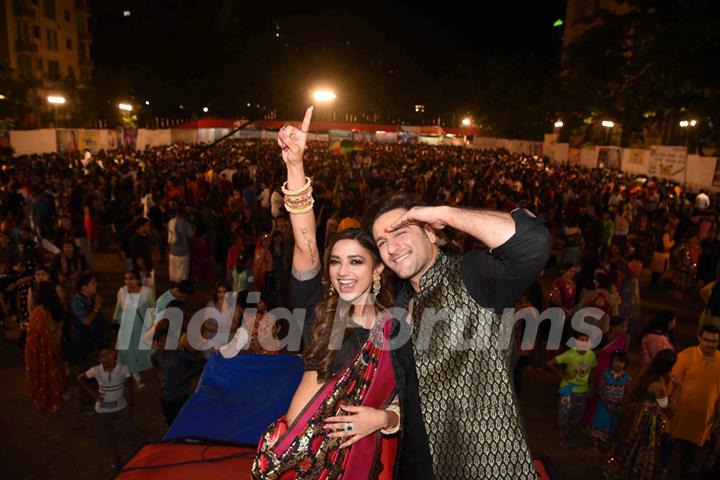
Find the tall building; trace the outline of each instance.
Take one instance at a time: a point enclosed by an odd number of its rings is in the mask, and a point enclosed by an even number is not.
[[[93,62],[90,55],[91,36],[88,29],[88,22],[90,15],[88,0],[0,0],[0,58],[8,60],[11,67],[22,77],[38,79],[41,83],[39,95],[49,94],[58,89],[64,80],[71,78],[80,86],[88,85],[91,81]]]

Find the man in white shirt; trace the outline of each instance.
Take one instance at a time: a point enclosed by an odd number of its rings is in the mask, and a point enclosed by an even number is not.
[[[122,461],[122,455],[119,442],[122,435],[131,435],[134,444],[139,443],[139,436],[132,421],[133,397],[133,380],[132,375],[127,367],[117,361],[117,350],[107,348],[100,351],[99,358],[100,363],[81,373],[77,376],[77,380],[84,389],[96,400],[95,411],[100,415],[101,423],[100,437],[113,456],[113,463],[111,467],[114,474],[119,473]],[[99,389],[94,389],[88,379],[96,379]]]

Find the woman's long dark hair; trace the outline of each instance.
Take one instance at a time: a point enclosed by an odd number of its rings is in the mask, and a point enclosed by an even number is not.
[[[660,310],[655,316],[653,321],[646,329],[643,333],[643,336],[651,333],[665,335],[667,336],[671,344],[677,349],[678,344],[674,334],[670,328],[670,324],[676,317],[675,313],[671,310]]]
[[[60,299],[52,283],[48,281],[42,281],[36,287],[36,306],[41,306],[45,308],[55,322],[60,323],[64,317],[64,310]]]
[[[382,262],[379,252],[370,234],[367,230],[359,228],[352,228],[336,234],[330,239],[325,251],[323,258],[322,272],[323,298],[316,306],[314,316],[314,325],[311,344],[305,355],[306,359],[317,366],[318,381],[328,381],[333,375],[332,367],[338,350],[329,348],[331,339],[333,335],[333,327],[336,315],[345,320],[346,326],[343,335],[343,341],[353,332],[354,328],[349,324],[353,313],[353,305],[341,301],[337,293],[330,295],[329,259],[335,244],[341,240],[354,240],[370,253],[373,263],[373,268]],[[391,307],[392,298],[389,282],[384,276],[381,289],[375,298],[374,307],[379,312]]]
[[[646,369],[642,371],[630,392],[628,400],[632,402],[641,402],[646,399],[649,385],[660,378],[664,378],[669,375],[677,360],[677,355],[672,349],[665,349],[658,352]]]

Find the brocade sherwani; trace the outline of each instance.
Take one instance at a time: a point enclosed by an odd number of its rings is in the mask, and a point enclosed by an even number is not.
[[[406,387],[407,392],[417,391],[419,407],[432,460],[434,478],[445,480],[535,480],[536,474],[528,448],[512,382],[511,341],[503,327],[501,317],[496,312],[512,306],[545,266],[550,250],[549,232],[531,213],[517,209],[513,214],[517,232],[507,243],[491,251],[469,252],[460,257],[453,257],[440,253],[435,263],[422,277],[418,294],[406,284],[396,297],[396,307],[404,308],[412,301],[412,340],[415,368],[407,378],[418,383],[416,388]],[[415,404],[413,398],[405,398],[403,403],[411,407]],[[405,461],[401,447],[400,472]]]

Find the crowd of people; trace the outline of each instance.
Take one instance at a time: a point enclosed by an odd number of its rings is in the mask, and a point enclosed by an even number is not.
[[[562,340],[574,337],[576,346],[551,352],[544,348],[549,333],[542,324],[538,344],[518,347],[513,389],[522,396],[524,369],[546,368],[562,377],[558,392],[559,444],[571,449],[581,435],[588,435],[608,459],[601,468],[608,479],[649,479],[662,474],[671,464],[675,445],[681,445],[683,463],[692,474],[716,469],[720,428],[720,354],[717,350],[720,321],[720,242],[715,201],[704,192],[694,195],[673,183],[606,170],[552,164],[535,156],[459,147],[370,143],[347,155],[332,155],[326,143],[308,142],[303,161],[312,181],[318,259],[336,240],[334,234],[362,227],[373,201],[396,191],[419,197],[431,204],[509,212],[520,207],[534,213],[551,231],[555,252],[517,305],[561,309],[568,317],[587,306],[600,309],[604,316],[592,321],[604,334],[599,346],[566,325]],[[120,413],[132,415],[132,392],[143,387],[147,370],[157,370],[161,385],[160,411],[169,425],[184,404],[210,350],[199,351],[183,336],[178,350],[164,349],[171,328],[164,320],[150,330],[144,320],[148,308],[184,310],[199,284],[216,286],[206,302],[231,324],[231,335],[246,322],[247,292],[262,291],[245,351],[270,354],[284,330],[267,311],[291,304],[295,237],[281,186],[288,178],[275,141],[227,140],[213,146],[176,145],[98,153],[90,163],[75,154],[5,158],[0,173],[0,294],[3,329],[20,328],[30,395],[39,413],[53,413],[73,396],[103,417],[103,433],[116,465],[120,465],[119,432],[133,424],[119,420]],[[698,345],[682,350],[672,332],[678,320],[672,311],[656,312],[651,324],[643,323],[641,277],[647,267],[652,271],[648,289],[666,290],[679,302],[701,297],[706,307],[698,321]],[[99,292],[93,255],[100,249],[114,249],[126,267],[111,315]],[[436,230],[439,250],[452,256],[492,246],[459,229]],[[167,262],[170,290],[156,292],[159,265]],[[225,300],[228,292],[238,292],[238,307],[230,311]],[[219,325],[210,321],[203,325],[204,338],[211,339]],[[142,339],[153,345],[152,351],[138,348]],[[136,308],[125,312],[130,298]]]

